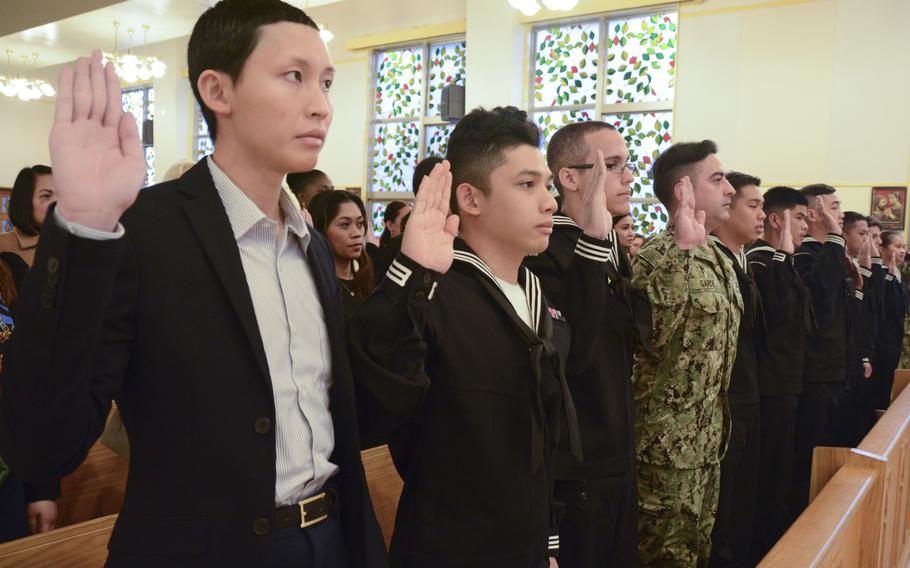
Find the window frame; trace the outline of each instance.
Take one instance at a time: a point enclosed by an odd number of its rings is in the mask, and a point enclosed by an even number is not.
[[[157,154],[155,151],[155,144],[146,144],[143,138],[143,128],[145,120],[151,120],[154,124],[154,118],[149,119],[149,105],[150,93],[156,89],[153,82],[135,84],[121,89],[121,108],[123,111],[123,98],[127,93],[142,92],[142,117],[138,117],[140,125],[139,130],[139,134],[144,160],[147,166],[146,171],[149,171],[146,153],[149,148],[155,153],[151,170],[154,175],[148,177],[143,187],[149,187],[157,183],[156,179],[158,172]]]
[[[368,142],[366,156],[367,161],[366,176],[363,193],[364,202],[372,223],[373,205],[380,203],[388,204],[393,201],[403,201],[413,204],[415,197],[411,191],[375,191],[372,186],[373,174],[373,161],[372,156],[375,145],[374,126],[381,124],[398,124],[417,123],[419,136],[417,152],[418,162],[426,157],[427,128],[432,126],[451,125],[458,123],[443,120],[440,115],[427,115],[427,109],[430,99],[429,87],[430,51],[433,46],[461,41],[465,43],[465,53],[467,58],[467,39],[465,34],[461,33],[377,46],[369,50],[369,71],[370,75],[367,132]],[[405,48],[421,48],[423,56],[423,67],[421,73],[422,88],[420,105],[421,116],[412,115],[392,118],[376,118],[375,96],[377,85],[376,69],[378,56],[385,52],[398,50]],[[384,227],[375,225],[374,231],[381,232]],[[467,72],[463,80],[467,83]]]

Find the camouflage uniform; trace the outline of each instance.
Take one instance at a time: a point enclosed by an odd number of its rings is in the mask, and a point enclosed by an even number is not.
[[[639,481],[639,547],[642,566],[706,566],[710,555],[710,538],[717,506],[720,461],[726,448],[731,426],[726,394],[736,350],[742,303],[732,262],[711,243],[685,252],[675,245],[675,234],[672,226],[647,243],[634,260],[632,285],[647,295],[652,309],[652,335],[648,352],[641,346],[636,348],[633,373],[635,400],[636,447]]]

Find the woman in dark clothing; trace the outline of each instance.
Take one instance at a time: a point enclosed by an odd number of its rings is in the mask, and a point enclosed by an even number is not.
[[[326,237],[334,254],[337,280],[342,293],[346,319],[350,317],[356,306],[368,297],[373,287],[372,263],[365,249],[366,213],[361,199],[353,193],[343,190],[320,193],[309,202],[308,209],[312,216],[314,228]]]
[[[57,513],[56,500],[59,495],[59,482],[55,481],[45,484],[36,485],[23,483],[6,465],[0,456],[0,542],[21,538],[31,533],[45,532],[54,528]],[[17,298],[17,291],[29,267],[22,258],[13,253],[3,252],[0,256],[0,370],[2,370],[2,354],[4,346],[11,336],[14,328],[14,309]]]

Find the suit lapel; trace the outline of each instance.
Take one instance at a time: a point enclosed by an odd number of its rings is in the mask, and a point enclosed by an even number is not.
[[[194,232],[220,281],[243,328],[263,376],[270,381],[270,374],[258,325],[239,251],[228,217],[209,172],[206,161],[202,160],[179,180],[179,190],[188,197],[182,206]]]

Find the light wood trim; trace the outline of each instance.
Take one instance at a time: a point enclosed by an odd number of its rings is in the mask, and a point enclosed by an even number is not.
[[[809,502],[815,499],[824,487],[842,466],[847,462],[850,452],[850,448],[832,447],[825,447],[819,446],[813,449],[813,456],[811,472]]]
[[[871,505],[870,493],[877,477],[875,470],[848,465],[841,468],[758,566],[762,568],[782,568],[836,566],[853,567],[866,566],[861,563],[861,540],[866,509]]]
[[[0,568],[44,568],[51,566],[58,568],[91,568],[103,566],[107,556],[107,546],[117,515],[112,515],[21,539],[0,544]]]
[[[387,446],[381,446],[362,451],[361,456],[374,509],[387,546],[390,544],[395,522],[398,504],[403,487],[403,483],[393,463]]]
[[[897,399],[907,385],[910,384],[910,369],[896,369],[894,373],[894,379],[891,394],[891,401]]]

